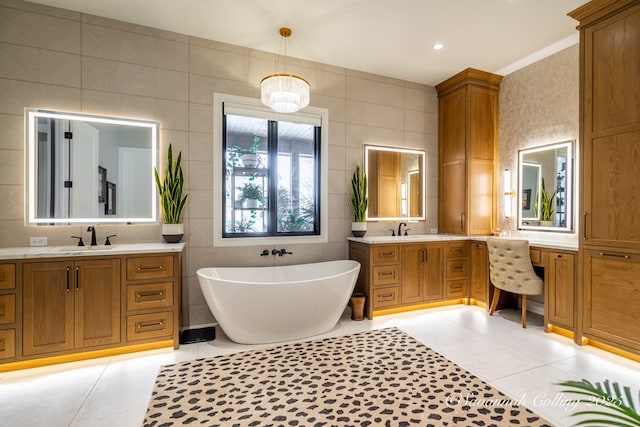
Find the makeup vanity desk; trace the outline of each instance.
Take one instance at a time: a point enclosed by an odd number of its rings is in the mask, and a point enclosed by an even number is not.
[[[366,294],[365,313],[369,318],[376,316],[398,312],[445,305],[463,303],[478,305],[487,308],[493,295],[493,288],[489,279],[489,262],[485,236],[460,236],[439,234],[433,235],[390,237],[392,236],[349,237],[349,258],[360,262],[361,270],[356,286],[356,291]],[[529,238],[531,261],[537,272],[544,276],[544,330],[572,337],[576,324],[576,275],[578,246],[550,241],[539,241]],[[498,309],[518,304],[514,294],[502,293]]]

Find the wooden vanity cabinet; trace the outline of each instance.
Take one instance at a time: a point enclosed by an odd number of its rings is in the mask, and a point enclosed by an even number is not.
[[[457,241],[455,242],[449,242],[445,243],[445,273],[444,294],[447,299],[454,298],[468,298],[468,292],[467,280],[468,272],[468,241]]]
[[[15,358],[16,354],[17,338],[16,331],[19,326],[19,319],[16,313],[18,309],[19,299],[17,294],[16,277],[16,267],[15,263],[0,264],[0,362]]]
[[[408,244],[401,244],[401,290],[400,292],[402,305],[422,304],[430,301],[439,300],[444,298],[443,274],[444,245],[440,243],[430,243]]]
[[[469,68],[437,85],[439,102],[438,109],[439,122],[438,126],[439,136],[439,233],[466,235],[489,235],[495,227],[497,204],[495,194],[495,167],[498,136],[498,101],[501,76]]]
[[[545,304],[545,311],[547,314],[546,324],[550,324],[559,326],[569,330],[573,330],[575,324],[574,315],[575,293],[575,281],[576,259],[575,253],[554,251],[549,251],[547,255],[547,264],[545,268],[545,290],[544,294]]]
[[[484,242],[470,242],[470,271],[469,275],[470,291],[470,299],[486,304],[488,303],[489,277],[489,264],[487,244]]]
[[[120,258],[106,258],[104,259],[70,260],[47,262],[32,262],[23,264],[23,354],[27,356],[78,349],[106,346],[119,343],[121,339],[120,319]]]
[[[163,339],[174,339],[174,348],[177,348],[179,339],[179,296],[181,291],[179,278],[181,274],[181,265],[178,257],[171,255],[152,255],[130,256],[126,259],[125,291],[126,299],[126,342],[131,343],[138,343]]]

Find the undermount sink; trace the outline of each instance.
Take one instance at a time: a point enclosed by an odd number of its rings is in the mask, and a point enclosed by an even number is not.
[[[98,251],[109,250],[113,249],[116,245],[97,245],[95,246],[65,246],[55,247],[52,251],[61,252],[75,252],[94,251]]]

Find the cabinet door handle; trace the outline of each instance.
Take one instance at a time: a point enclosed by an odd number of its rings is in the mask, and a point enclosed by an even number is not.
[[[587,218],[588,214],[589,213],[585,212],[583,214],[583,239],[586,240],[587,238]]]
[[[630,257],[629,255],[619,254],[608,253],[600,252],[599,254],[600,256],[611,257],[621,258],[626,259],[630,259]]]
[[[162,270],[164,269],[164,265],[159,265],[155,266],[139,266],[137,267],[137,271],[141,272],[142,271],[153,271]]]
[[[460,229],[463,230],[464,230],[465,214],[463,211],[461,214],[461,218]]]
[[[67,266],[66,269],[66,292],[70,292],[70,267]]]
[[[75,289],[77,293],[79,290],[79,268],[80,267],[76,266],[75,271]]]
[[[136,294],[136,299],[156,297],[161,297],[164,295],[164,291],[157,291],[153,292],[137,292]]]
[[[138,329],[155,327],[156,326],[164,327],[164,321],[159,321],[157,322],[150,322],[144,323],[142,322],[136,323],[136,328]]]

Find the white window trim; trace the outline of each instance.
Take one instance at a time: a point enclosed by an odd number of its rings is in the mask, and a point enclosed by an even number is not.
[[[328,109],[317,107],[306,107],[301,113],[279,114],[266,107],[257,99],[219,93],[214,93],[213,98],[213,225],[213,247],[294,244],[323,243],[328,242],[328,145]],[[272,119],[287,121],[297,116],[313,116],[320,120],[321,132],[321,173],[320,212],[320,234],[312,236],[290,236],[242,237],[224,238],[222,234],[223,228],[222,220],[223,216],[223,209],[221,192],[223,175],[222,143],[223,139],[222,131],[223,105],[226,101],[238,105],[246,105],[248,110],[262,111]]]

